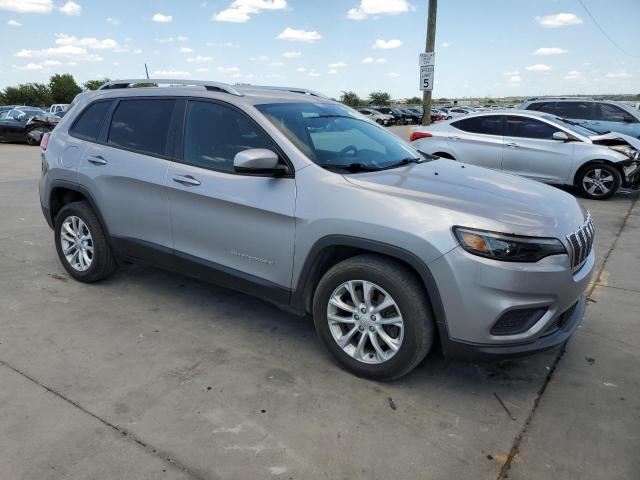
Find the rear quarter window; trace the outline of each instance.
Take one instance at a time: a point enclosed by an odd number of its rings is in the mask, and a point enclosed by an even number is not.
[[[103,122],[112,101],[102,101],[90,104],[87,108],[84,109],[72,126],[69,131],[72,135],[86,140],[93,141],[97,139]]]

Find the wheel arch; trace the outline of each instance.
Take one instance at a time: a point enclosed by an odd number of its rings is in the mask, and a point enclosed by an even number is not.
[[[314,292],[321,278],[331,267],[348,258],[363,254],[376,254],[395,259],[409,268],[421,279],[441,337],[444,335],[448,336],[446,328],[446,317],[440,294],[434,278],[429,268],[421,259],[411,252],[400,247],[382,242],[357,237],[342,235],[329,235],[318,240],[311,248],[305,260],[296,284],[292,290],[290,304],[295,310],[307,313],[311,313]]]
[[[625,178],[625,174],[623,169],[620,164],[610,160],[604,159],[594,159],[586,162],[578,167],[575,172],[573,176],[573,185],[577,187],[579,177],[584,170],[589,167],[594,165],[601,164],[605,164],[613,167],[621,174],[622,183],[624,183]]]
[[[110,237],[108,228],[100,211],[92,195],[86,188],[74,183],[62,180],[57,180],[52,182],[51,189],[49,196],[49,214],[53,225],[55,225],[57,215],[64,206],[69,203],[79,201],[87,201],[96,215],[101,226],[110,242]]]

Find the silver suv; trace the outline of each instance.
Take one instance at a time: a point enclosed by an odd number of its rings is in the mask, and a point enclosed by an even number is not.
[[[307,90],[172,80],[125,80],[107,83],[100,91],[80,94],[54,131],[42,139],[42,176],[39,188],[43,212],[54,233],[56,250],[65,269],[78,281],[95,282],[110,276],[121,261],[140,262],[184,273],[264,298],[302,315],[312,314],[320,340],[338,363],[357,375],[380,380],[396,378],[408,373],[427,355],[437,335],[446,356],[461,358],[502,358],[546,349],[564,343],[579,325],[585,308],[584,292],[594,268],[593,221],[570,194],[539,183],[477,167],[425,155],[354,110]],[[135,83],[168,82],[171,87],[131,88]]]

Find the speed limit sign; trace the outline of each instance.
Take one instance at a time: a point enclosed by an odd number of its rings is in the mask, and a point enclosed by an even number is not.
[[[433,91],[434,71],[434,65],[428,65],[426,66],[420,66],[420,91]]]

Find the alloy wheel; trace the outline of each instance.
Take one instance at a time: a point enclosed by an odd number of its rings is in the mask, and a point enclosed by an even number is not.
[[[611,173],[601,168],[593,168],[585,172],[582,181],[584,190],[589,194],[593,196],[603,196],[608,194],[615,184],[615,180]]]
[[[398,352],[402,344],[404,332],[404,322],[399,308],[392,296],[375,283],[363,280],[352,280],[343,283],[335,289],[330,297],[327,309],[327,319],[331,333],[335,341],[345,353],[357,361],[369,364],[378,364],[386,362]]]
[[[60,236],[62,252],[69,265],[74,269],[82,272],[88,270],[91,266],[94,256],[94,248],[93,241],[90,230],[84,221],[80,218],[76,216],[69,216],[64,221],[60,230]]]

